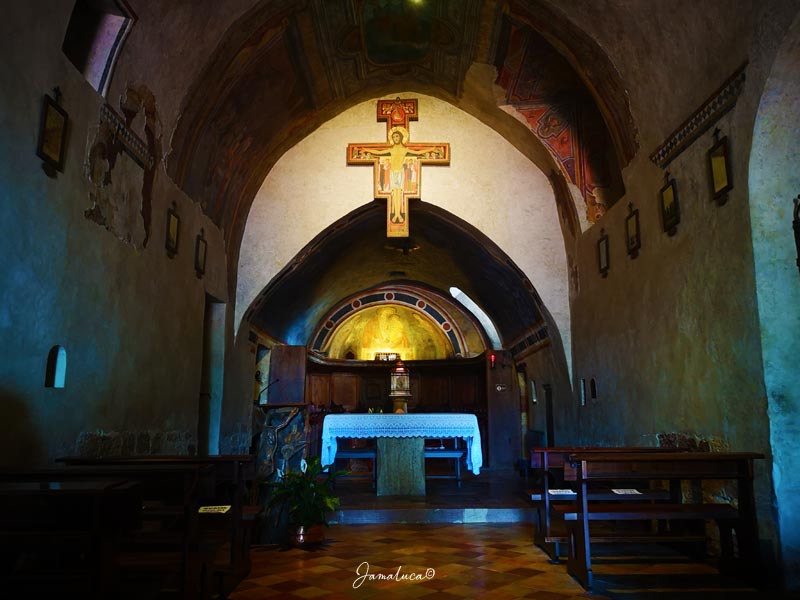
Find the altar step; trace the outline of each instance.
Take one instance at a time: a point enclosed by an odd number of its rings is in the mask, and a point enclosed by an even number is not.
[[[330,516],[328,521],[332,524],[377,524],[400,523],[439,523],[462,524],[493,523],[529,523],[535,521],[535,511],[527,508],[394,508],[374,509],[362,509],[340,510]]]
[[[514,470],[494,470],[484,469],[479,476],[466,473],[459,488],[453,479],[427,479],[425,496],[377,496],[368,476],[362,480],[352,479],[338,483],[335,489],[341,500],[340,509],[329,516],[329,522],[337,524],[431,523],[471,524],[476,523],[529,523],[535,521],[535,511],[526,492],[529,486],[524,477]]]

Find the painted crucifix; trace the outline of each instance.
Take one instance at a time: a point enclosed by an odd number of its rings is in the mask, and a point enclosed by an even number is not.
[[[409,122],[418,119],[418,99],[398,99],[392,100],[379,100],[377,107],[377,121],[386,121],[387,143],[360,143],[347,144],[347,165],[372,164],[374,174],[374,198],[387,198],[387,237],[409,237],[409,219],[408,202],[410,198],[419,198],[421,187],[421,166],[425,164],[450,165],[450,147],[448,143],[412,143],[409,138]]]

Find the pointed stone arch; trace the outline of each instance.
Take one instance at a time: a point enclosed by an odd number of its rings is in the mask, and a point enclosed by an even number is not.
[[[758,310],[761,333],[763,375],[768,405],[774,481],[783,565],[788,587],[797,588],[800,584],[800,457],[796,452],[797,432],[800,428],[800,391],[797,362],[800,351],[800,278],[792,229],[792,201],[800,192],[800,141],[797,136],[800,126],[800,15],[798,15],[784,38],[770,71],[756,114],[749,167],[749,195]]]

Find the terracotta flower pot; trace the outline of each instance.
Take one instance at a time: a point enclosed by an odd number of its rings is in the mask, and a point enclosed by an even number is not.
[[[314,545],[319,544],[325,541],[325,524],[318,524],[312,526],[294,525],[290,526],[290,532],[289,541],[290,545],[297,547]]]

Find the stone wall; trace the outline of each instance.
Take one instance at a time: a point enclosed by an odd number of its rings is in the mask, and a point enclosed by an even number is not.
[[[105,100],[87,82],[60,51],[72,4],[50,1],[18,7],[4,16],[3,31],[26,32],[26,36],[0,35],[5,60],[0,76],[4,130],[0,153],[0,203],[3,207],[0,248],[5,266],[0,274],[0,422],[12,424],[0,440],[0,464],[21,466],[47,463],[54,457],[72,453],[98,431],[120,432],[89,446],[131,447],[131,440],[142,432],[151,436],[151,452],[156,429],[177,437],[161,445],[171,451],[185,451],[197,429],[206,293],[226,301],[225,249],[220,232],[164,174],[163,153],[165,146],[160,89],[139,77],[123,80]],[[69,115],[64,171],[48,176],[35,152],[43,94],[51,94],[55,85],[61,89],[61,106]],[[147,141],[155,162],[144,170],[125,151],[108,147],[104,160],[98,151],[97,140],[112,141],[98,134],[105,102],[120,115],[131,111],[129,129]],[[63,346],[67,356],[66,383],[64,388],[45,387],[45,364],[54,345]],[[176,258],[168,258],[165,249],[166,210],[174,203],[182,221]],[[208,243],[208,263],[202,280],[194,272],[194,241],[202,226]],[[22,39],[27,50],[18,52]],[[129,90],[142,94],[136,99]]]
[[[169,431],[153,430],[140,432],[118,431],[106,431],[84,432],[80,434],[76,442],[74,455],[85,458],[98,458],[118,456],[143,455],[196,455],[196,440],[194,432],[184,431]]]

